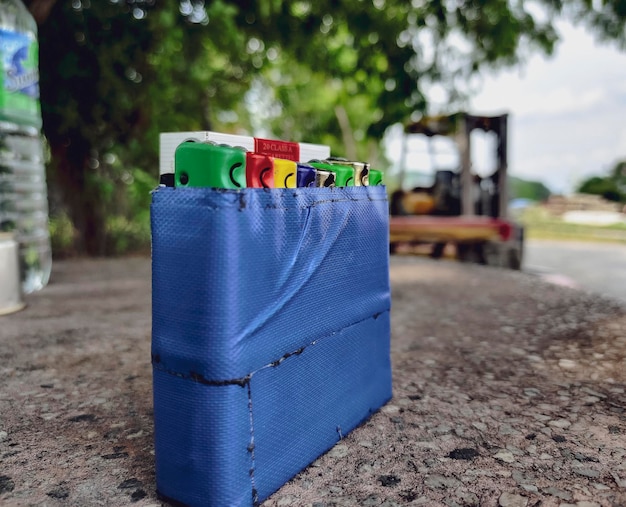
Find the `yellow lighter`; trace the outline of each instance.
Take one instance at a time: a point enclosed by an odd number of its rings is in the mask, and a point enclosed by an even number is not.
[[[275,188],[296,188],[297,184],[297,163],[290,160],[274,158],[274,184]]]

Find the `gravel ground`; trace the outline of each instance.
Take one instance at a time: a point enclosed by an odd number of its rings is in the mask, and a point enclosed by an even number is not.
[[[524,273],[411,257],[392,257],[392,349],[394,396],[390,403],[267,500],[263,506],[501,506],[626,506],[626,307],[619,302],[551,284]],[[27,297],[28,309],[0,319],[0,506],[161,505],[155,496],[150,361],[150,264],[146,259],[57,262],[51,284],[43,292]]]

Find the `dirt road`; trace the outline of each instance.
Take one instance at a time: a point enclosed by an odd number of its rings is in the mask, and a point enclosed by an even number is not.
[[[409,257],[392,259],[392,356],[395,395],[390,403],[267,500],[265,506],[499,506],[618,506],[626,503],[626,308],[617,302],[543,282],[536,275]],[[0,504],[4,506],[160,505],[155,493],[151,393],[150,340],[150,264],[146,259],[56,262],[52,283],[43,291],[27,298],[28,309],[0,319]]]
[[[616,298],[626,303],[626,244],[620,243],[541,240],[529,240],[526,244],[524,267],[525,271],[536,273],[559,283],[571,284],[580,288],[610,297]]]

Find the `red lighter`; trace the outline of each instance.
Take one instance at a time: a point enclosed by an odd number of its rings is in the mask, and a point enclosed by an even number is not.
[[[247,187],[256,188],[274,188],[274,180],[273,157],[259,153],[247,152],[246,155],[246,183]]]

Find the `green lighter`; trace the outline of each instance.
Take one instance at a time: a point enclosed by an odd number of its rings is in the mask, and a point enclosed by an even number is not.
[[[339,187],[352,186],[354,185],[354,172],[352,168],[347,166],[336,164],[332,164],[316,160],[309,162],[309,163],[313,168],[331,172],[335,174],[335,186]]]
[[[194,142],[184,142],[177,147],[175,153],[175,187],[206,187],[235,189],[246,187],[246,151],[241,148],[207,142],[202,143]]]

